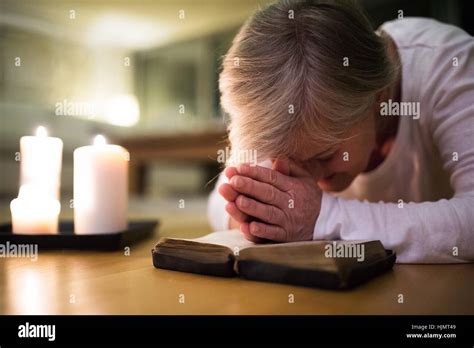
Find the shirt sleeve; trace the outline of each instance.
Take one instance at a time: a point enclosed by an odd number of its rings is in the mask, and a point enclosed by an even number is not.
[[[433,110],[430,120],[426,125],[443,164],[443,168],[449,173],[451,185],[455,192],[453,197],[433,202],[407,203],[400,205],[393,203],[370,203],[366,201],[350,200],[335,197],[327,193],[323,194],[321,211],[315,227],[314,239],[380,239],[386,248],[395,250],[397,254],[397,261],[403,263],[444,263],[467,262],[474,260],[474,77],[474,41],[471,37],[465,42],[450,47],[448,51],[442,50],[433,53],[428,76],[424,80],[425,91],[422,98],[428,110]],[[454,56],[459,65],[452,65]]]
[[[221,173],[212,192],[210,194],[209,199],[208,197],[207,214],[209,223],[214,231],[220,231],[229,229],[229,223],[230,215],[225,211],[226,200],[221,196],[217,190],[219,186],[228,181],[227,177],[222,173]]]

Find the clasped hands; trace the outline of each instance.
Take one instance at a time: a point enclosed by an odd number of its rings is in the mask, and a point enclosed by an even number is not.
[[[287,242],[312,240],[316,221],[319,215],[321,204],[322,192],[318,186],[316,179],[305,169],[292,160],[273,160],[272,168],[242,164],[236,167],[227,167],[224,172],[230,182],[221,185],[217,191],[227,200],[226,209],[231,218],[230,223],[230,228],[239,228],[247,239],[256,242],[262,242],[268,240],[276,242]]]

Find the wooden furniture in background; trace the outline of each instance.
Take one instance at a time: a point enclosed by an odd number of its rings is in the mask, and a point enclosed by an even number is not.
[[[147,136],[132,138],[118,139],[117,143],[128,149],[130,153],[130,192],[136,194],[143,195],[145,190],[147,177],[148,167],[151,163],[158,161],[194,163],[204,166],[208,174],[209,179],[216,175],[219,169],[219,164],[216,160],[219,149],[224,150],[227,145],[227,135],[225,130],[216,130],[197,133],[180,133],[169,135]]]

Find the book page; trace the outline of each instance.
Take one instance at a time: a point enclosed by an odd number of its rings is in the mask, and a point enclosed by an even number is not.
[[[297,246],[302,245],[324,243],[322,244],[332,243],[343,244],[343,245],[369,242],[369,240],[336,240],[332,241],[328,240],[319,240],[305,241],[286,243],[274,243],[256,244],[246,239],[242,233],[237,229],[232,229],[230,230],[216,231],[201,237],[192,239],[184,239],[191,241],[205,243],[221,245],[228,247],[233,250],[236,247],[242,250],[249,247],[270,248],[276,245],[285,245]]]
[[[190,239],[182,239],[185,240],[195,242],[212,244],[224,246],[230,248],[234,254],[239,251],[250,247],[261,248],[273,248],[276,246],[289,246],[294,247],[315,244],[334,244],[338,245],[355,244],[368,242],[368,240],[336,240],[332,241],[326,240],[321,240],[305,241],[286,243],[275,243],[255,244],[254,242],[248,241],[238,229],[233,229],[227,230],[213,232],[201,237]],[[178,240],[182,238],[174,238]]]
[[[225,246],[229,248],[235,252],[235,248],[241,250],[255,245],[255,243],[247,240],[240,231],[236,229],[228,230],[214,232],[206,235],[202,237],[191,239],[186,239],[186,240],[203,243],[207,243],[220,245]]]

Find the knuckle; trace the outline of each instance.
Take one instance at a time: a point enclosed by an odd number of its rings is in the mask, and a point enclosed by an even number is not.
[[[286,191],[289,197],[289,199],[293,199],[291,200],[296,201],[298,195],[296,191],[295,191],[293,187],[290,190]]]
[[[270,183],[274,185],[277,183],[277,175],[276,171],[272,170],[269,170],[268,174],[269,180]]]
[[[279,208],[273,207],[273,216],[275,223],[275,224],[280,225],[284,223],[283,219],[282,218],[283,214],[281,210]]]
[[[269,221],[268,222],[272,221],[272,208],[269,206],[265,206],[264,213],[265,220]]]
[[[242,177],[242,184],[241,188],[248,191],[252,190],[254,185],[253,181],[246,177]]]
[[[244,198],[245,200],[245,207],[249,210],[255,209],[254,208],[254,202],[253,200],[248,198]]]
[[[288,186],[289,191],[295,191],[298,187],[298,182],[293,180],[292,180],[288,183],[287,187]]]
[[[268,193],[267,200],[271,203],[275,202],[276,198],[276,190],[272,185],[268,191]]]
[[[283,217],[284,221],[282,222],[288,222],[292,221],[293,216],[293,212],[292,209],[284,209],[283,212]]]
[[[236,201],[237,206],[241,209],[243,209],[245,206],[245,201],[243,200],[245,200],[243,196],[241,195],[239,195]]]
[[[264,229],[262,225],[255,222],[254,221],[251,225],[251,227],[250,232],[255,235],[264,233]]]

